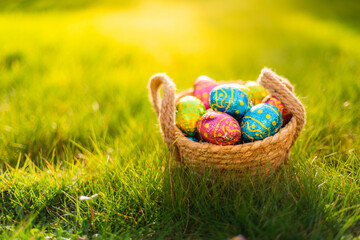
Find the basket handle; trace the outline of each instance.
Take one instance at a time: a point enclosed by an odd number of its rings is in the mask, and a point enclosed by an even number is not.
[[[164,140],[169,149],[175,140],[175,104],[176,86],[172,80],[164,73],[157,73],[150,78],[148,86],[150,99],[157,115],[164,138]],[[163,84],[163,97],[161,100],[160,93],[160,88]]]
[[[293,115],[295,117],[297,124],[296,130],[292,144],[293,145],[300,134],[303,128],[306,121],[306,114],[304,106],[296,96],[294,92],[294,88],[288,80],[278,75],[269,69],[267,68],[263,68],[259,77],[258,82],[266,88],[269,92],[280,100]]]

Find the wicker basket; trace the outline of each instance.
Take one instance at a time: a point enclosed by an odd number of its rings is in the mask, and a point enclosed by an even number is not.
[[[149,82],[149,89],[150,97],[156,112],[165,143],[176,160],[185,164],[200,173],[204,173],[207,169],[212,169],[211,172],[226,178],[229,176],[243,177],[246,175],[254,175],[269,176],[280,166],[290,160],[290,150],[299,136],[305,123],[306,115],[305,110],[303,105],[295,95],[293,87],[288,80],[276,74],[268,68],[263,68],[257,82],[263,86],[273,95],[279,99],[293,115],[292,119],[277,133],[273,136],[265,138],[264,140],[243,144],[223,146],[209,143],[202,143],[194,142],[187,138],[175,125],[175,104],[182,96],[192,95],[193,89],[186,90],[176,95],[176,87],[173,81],[165,74],[159,73],[152,76]],[[160,98],[160,88],[163,84],[163,99]],[[239,81],[231,81],[242,84],[245,82]]]

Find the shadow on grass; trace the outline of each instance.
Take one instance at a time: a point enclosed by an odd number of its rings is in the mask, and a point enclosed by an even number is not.
[[[164,222],[173,227],[171,235],[179,239],[186,238],[223,239],[241,234],[251,239],[332,239],[340,230],[340,225],[335,219],[328,216],[323,192],[318,186],[311,171],[299,172],[291,164],[281,168],[277,173],[266,179],[260,177],[237,180],[233,179],[226,181],[214,178],[206,180],[209,176],[202,177],[183,167],[173,167],[164,180],[165,206],[168,215]]]

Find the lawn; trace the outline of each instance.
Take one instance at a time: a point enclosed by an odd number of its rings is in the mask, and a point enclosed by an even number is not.
[[[75,1],[16,0],[0,2],[0,239],[224,239],[240,234],[250,239],[360,239],[360,123],[360,27],[360,1],[289,0],[263,1],[258,0],[200,1],[95,1],[85,0]],[[197,75],[207,75],[217,80],[256,80],[263,66],[270,67],[293,82],[297,94],[306,107],[307,121],[304,131],[292,149],[291,161],[269,179],[248,179],[223,182],[216,179],[206,180],[175,164],[163,143],[156,117],[148,98],[147,84],[151,74],[165,71],[175,82],[179,91],[191,87]],[[80,196],[97,196],[87,201],[81,201]]]

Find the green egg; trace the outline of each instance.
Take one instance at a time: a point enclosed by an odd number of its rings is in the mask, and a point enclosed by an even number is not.
[[[176,126],[181,130],[187,135],[190,136],[194,136],[197,132],[197,125],[198,121],[202,115],[204,115],[206,111],[204,104],[197,98],[193,96],[187,96],[180,99],[176,106]]]
[[[262,101],[269,93],[265,88],[256,82],[254,81],[250,81],[246,83],[246,87],[247,87],[250,89],[251,93],[251,99],[254,105],[256,105],[262,102]]]

